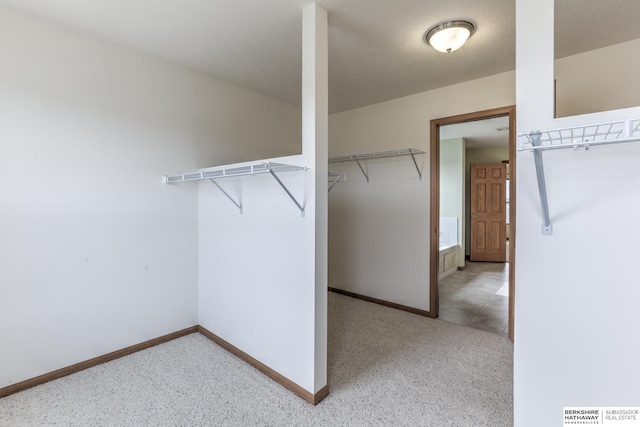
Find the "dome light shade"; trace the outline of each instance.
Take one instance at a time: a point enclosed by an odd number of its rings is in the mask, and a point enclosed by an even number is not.
[[[475,27],[471,22],[464,20],[454,20],[441,23],[431,28],[425,33],[424,40],[436,50],[445,53],[450,53],[460,48],[475,31]]]

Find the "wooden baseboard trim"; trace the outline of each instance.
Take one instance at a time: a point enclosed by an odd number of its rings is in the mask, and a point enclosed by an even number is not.
[[[314,396],[313,405],[317,404],[329,395],[330,389],[329,390],[329,385],[327,385],[321,389],[316,393],[312,396]]]
[[[255,368],[284,387],[288,389],[309,403],[316,405],[330,393],[328,384],[315,394],[308,391],[282,375],[236,347],[200,325],[197,330],[203,335],[218,345]]]
[[[134,353],[196,332],[200,333],[239,358],[253,366],[260,371],[311,404],[316,405],[329,394],[329,385],[325,386],[314,395],[290,380],[211,332],[202,326],[197,325],[134,345],[100,356],[59,369],[0,389],[0,398],[5,397],[50,381],[70,375],[81,371]]]
[[[423,316],[428,317],[433,317],[429,311],[423,310],[408,306],[370,297],[336,288],[328,287],[329,291],[362,300],[382,305],[404,311]]]
[[[65,376],[120,358],[145,349],[176,339],[189,334],[198,332],[198,326],[194,326],[156,338],[137,344],[81,362],[11,385],[6,387],[0,388],[0,398],[4,397]]]

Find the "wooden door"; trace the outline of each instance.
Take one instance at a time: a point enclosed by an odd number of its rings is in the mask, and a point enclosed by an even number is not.
[[[471,164],[471,202],[470,261],[506,262],[506,163],[483,163],[481,164]]]

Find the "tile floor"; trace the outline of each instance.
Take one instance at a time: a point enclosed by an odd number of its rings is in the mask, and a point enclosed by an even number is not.
[[[488,331],[507,336],[508,332],[508,279],[509,263],[501,263],[471,262],[467,261],[465,269],[457,272],[439,281],[440,299],[439,318],[450,322]]]

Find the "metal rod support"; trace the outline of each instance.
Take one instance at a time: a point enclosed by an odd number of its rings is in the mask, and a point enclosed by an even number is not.
[[[272,169],[269,170],[270,173],[291,199],[300,210],[301,212],[301,216],[304,217],[305,215],[305,210],[295,198],[288,189],[282,182]]]
[[[328,192],[330,192],[335,185],[337,184],[340,179],[340,176],[338,176],[331,184],[328,188]]]
[[[239,210],[242,215],[243,213],[243,209],[241,204],[237,202],[213,179],[210,179],[211,182],[229,199]]]
[[[369,178],[367,174],[364,170],[359,160],[360,159],[355,158],[354,159],[362,172],[366,179],[366,182],[369,183]]]
[[[419,180],[422,180],[422,174],[417,164],[413,150],[410,149],[410,154],[419,176]]]
[[[330,192],[335,185],[339,182],[342,176],[340,175],[338,175],[332,182],[330,186],[328,188],[328,192]]]
[[[332,171],[328,171],[328,175],[329,181],[330,184],[328,188],[328,192],[330,192],[335,185],[339,182],[342,181],[346,181],[346,174],[342,173],[337,173]]]
[[[534,150],[534,158],[539,192],[543,217],[542,234],[547,235],[551,235],[553,232],[553,228],[550,220],[547,195],[542,154],[541,150]],[[531,135],[532,141],[532,145],[536,147],[541,145],[541,133],[535,133]]]

